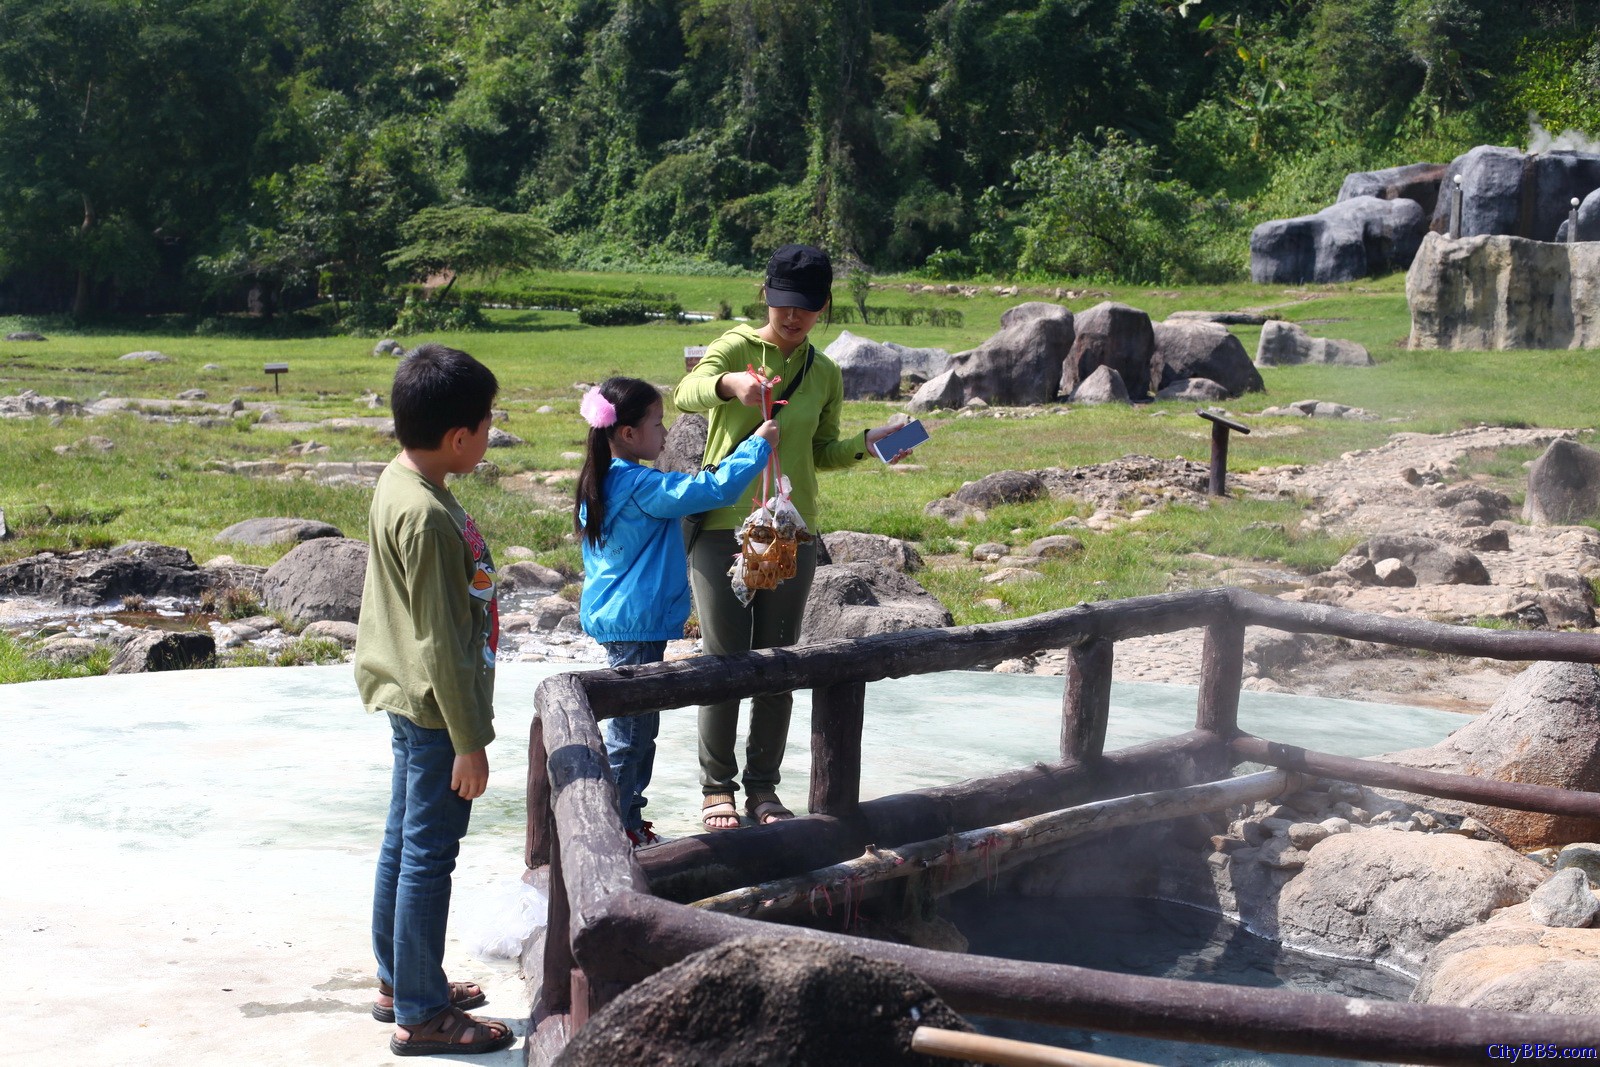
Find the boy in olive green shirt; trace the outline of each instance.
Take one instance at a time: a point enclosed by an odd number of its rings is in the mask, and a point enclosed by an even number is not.
[[[403,449],[378,479],[369,517],[369,552],[355,658],[356,681],[367,709],[388,713],[394,758],[391,801],[376,874],[372,926],[380,985],[373,1017],[397,1024],[389,1046],[396,1055],[465,1054],[498,1051],[515,1040],[504,1024],[467,1015],[463,1009],[485,1003],[486,996],[474,982],[448,983],[442,966],[453,869],[470,817],[471,801],[485,792],[489,771],[486,748],[494,736],[492,704],[498,621],[493,559],[475,524],[445,486],[446,475],[470,473],[485,454],[497,382],[492,372],[462,351],[425,343],[404,360],[396,372],[391,398],[396,435]]]

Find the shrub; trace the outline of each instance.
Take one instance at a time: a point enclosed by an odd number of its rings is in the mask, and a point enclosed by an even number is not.
[[[488,323],[478,305],[464,300],[460,302],[441,302],[434,300],[408,300],[396,317],[390,332],[403,335],[457,331],[482,330]]]
[[[582,309],[578,313],[579,321],[587,325],[598,326],[642,325],[654,316],[680,322],[682,306],[676,303],[664,306],[654,305],[643,300],[631,299],[609,303],[592,305]]]

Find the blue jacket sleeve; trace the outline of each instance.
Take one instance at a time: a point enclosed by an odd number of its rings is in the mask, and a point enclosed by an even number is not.
[[[656,518],[677,518],[730,505],[737,501],[770,457],[770,447],[764,439],[752,435],[720,463],[715,471],[706,471],[693,476],[674,472],[653,472],[641,480],[631,497],[643,512]]]

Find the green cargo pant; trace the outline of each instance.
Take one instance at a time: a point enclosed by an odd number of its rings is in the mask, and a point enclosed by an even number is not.
[[[756,592],[749,606],[743,605],[733,593],[727,573],[738,545],[733,530],[705,530],[700,533],[690,553],[690,577],[705,653],[725,656],[757,649],[790,646],[797,641],[816,562],[814,541],[801,544],[797,553],[797,574],[774,589]],[[743,781],[747,794],[776,790],[791,717],[792,694],[782,693],[753,696]],[[703,794],[736,792],[738,772],[735,750],[740,700],[732,700],[699,708],[699,754]]]

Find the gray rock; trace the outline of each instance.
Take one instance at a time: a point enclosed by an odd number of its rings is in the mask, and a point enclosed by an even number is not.
[[[1530,895],[1527,902],[1530,917],[1542,926],[1551,927],[1581,928],[1589,926],[1600,911],[1600,902],[1591,890],[1587,876],[1581,869],[1569,868],[1557,872]]]
[[[1375,562],[1391,559],[1398,560],[1413,572],[1417,584],[1453,584],[1490,585],[1490,576],[1479,558],[1464,549],[1429,538],[1400,535],[1377,534],[1352,549],[1350,555],[1364,555]]]
[[[1294,847],[1304,850],[1310,850],[1319,843],[1331,836],[1331,831],[1320,823],[1308,822],[1298,822],[1290,825],[1286,833],[1288,840]]]
[[[974,546],[971,552],[971,558],[978,562],[991,562],[1008,554],[1009,550],[1007,545],[995,542],[985,542]]]
[[[487,444],[487,448],[504,448],[521,446],[526,443],[521,437],[491,425]]]
[[[1357,172],[1348,174],[1342,184],[1336,199],[1342,201],[1365,196],[1388,200],[1405,199],[1416,201],[1426,214],[1432,216],[1448,166],[1442,163],[1417,163],[1371,172]]]
[[[1345,282],[1409,266],[1427,229],[1427,215],[1419,204],[1409,199],[1384,200],[1368,195],[1340,201],[1309,216],[1265,222],[1255,227],[1250,238],[1251,280],[1259,284],[1288,284]]]
[[[245,520],[229,526],[215,536],[214,541],[259,545],[269,545],[301,542],[328,537],[340,538],[344,536],[339,528],[319,520],[279,517],[264,517]]]
[[[982,509],[951,496],[930,501],[924,508],[924,513],[930,516],[943,519],[950,523],[981,522],[987,518],[987,513]]]
[[[1084,549],[1083,543],[1076,537],[1069,535],[1049,535],[1035,540],[1028,546],[1027,555],[1045,558],[1067,558],[1081,553]]]
[[[1434,746],[1386,754],[1381,759],[1402,766],[1591,792],[1600,791],[1600,675],[1592,665],[1540,662],[1518,675],[1491,708]],[[1440,812],[1470,816],[1498,832],[1515,848],[1528,850],[1554,843],[1600,840],[1600,820],[1517,811],[1443,799],[1428,799],[1388,792]]]
[[[1535,526],[1575,524],[1600,514],[1600,452],[1564,438],[1553,441],[1529,469],[1527,490],[1522,515],[1524,522]]]
[[[995,404],[1018,405],[1047,403],[1055,399],[1063,361],[1074,344],[1074,316],[1068,309],[1054,305],[1039,305],[1024,316],[1015,316],[978,348],[951,356],[949,371],[960,387],[960,398],[956,408],[975,396]],[[947,382],[940,388],[948,390],[952,387]]]
[[[336,641],[345,649],[355,648],[357,637],[357,625],[351,622],[328,620],[318,620],[307,625],[301,632],[302,638],[323,638]]]
[[[962,406],[964,402],[964,387],[961,378],[952,370],[946,370],[933,377],[918,388],[906,406],[908,411],[915,413],[925,413],[941,408],[953,410]]]
[[[892,342],[883,342],[883,346],[900,356],[901,377],[913,377],[923,381],[930,379],[948,369],[951,358],[949,351],[938,348],[912,348]]]
[[[1394,587],[1414,587],[1417,583],[1417,578],[1413,571],[1397,558],[1384,558],[1374,563],[1374,572],[1379,585]]]
[[[950,1009],[924,981],[899,965],[856,955],[837,945],[808,938],[749,938],[730,941],[699,953],[638,983],[595,1014],[568,1044],[558,1060],[562,1067],[666,1067],[673,1064],[825,1064],[831,1067],[910,1067],[933,1062],[929,1057],[911,1052],[911,1034],[920,1024],[970,1033],[972,1027]]]
[[[1302,327],[1292,323],[1275,320],[1264,324],[1259,340],[1255,363],[1261,367],[1286,365],[1315,364],[1350,366],[1372,366],[1373,362],[1369,352],[1360,344],[1347,340],[1311,337]]]
[[[42,342],[48,340],[45,336],[39,333],[32,331],[16,331],[5,334],[4,340],[8,342]]]
[[[1128,390],[1120,374],[1109,366],[1102,365],[1098,367],[1079,383],[1070,396],[1072,402],[1085,405],[1098,405],[1116,403],[1126,404],[1131,403]]]
[[[1577,241],[1600,241],[1600,187],[1581,197],[1577,218]],[[1555,238],[1556,243],[1566,243],[1569,220],[1563,220],[1558,229]]]
[[[1063,311],[1071,312],[1062,305],[1039,301],[1032,301],[1010,307],[1002,313],[1000,320],[1002,330],[1039,318],[1060,318]]]
[[[215,654],[215,641],[209,633],[154,631],[141,631],[119,649],[108,668],[108,674],[123,674],[179,670],[208,665]]]
[[[129,542],[108,550],[87,550],[64,554],[42,553],[0,566],[0,595],[31,596],[75,606],[96,606],[133,594],[149,597],[164,596],[191,599],[215,584],[217,573],[199,568],[185,549],[144,542]]]
[[[1176,400],[1200,403],[1209,403],[1229,399],[1231,395],[1227,389],[1215,381],[1205,378],[1189,378],[1176,381],[1159,390],[1156,396],[1156,400]]]
[[[1302,872],[1284,887],[1278,901],[1277,934],[1287,945],[1384,962],[1415,973],[1435,945],[1457,931],[1482,922],[1498,909],[1521,902],[1544,880],[1543,868],[1501,845],[1448,835],[1371,832],[1330,836],[1311,852]]]
[[[1600,887],[1600,844],[1588,842],[1575,842],[1564,846],[1556,858],[1555,870],[1578,869],[1584,873],[1591,887]]]
[[[1600,1012],[1600,963],[1593,951],[1595,935],[1591,930],[1540,926],[1530,918],[1526,904],[1502,910],[1481,926],[1466,929],[1445,940],[1431,954],[1411,998],[1416,1003],[1441,1004],[1493,1011],[1584,1015],[1592,1017]]]
[[[1044,481],[1035,473],[1024,471],[1004,470],[995,472],[980,479],[962,486],[954,495],[957,501],[979,508],[989,508],[1001,504],[1023,503],[1036,499],[1045,493]]]
[[[916,548],[906,541],[888,536],[850,531],[836,531],[822,535],[821,539],[831,563],[874,562],[903,573],[912,573],[922,568],[924,563]]]
[[[533,626],[541,630],[554,630],[563,620],[577,615],[579,606],[560,596],[552,595],[537,599],[530,607],[530,613],[534,618]]]
[[[265,605],[295,621],[307,623],[324,619],[348,622],[358,622],[368,551],[367,543],[358,540],[328,537],[303,542],[267,570],[262,582]]]
[[[807,599],[799,643],[948,626],[953,622],[949,611],[911,578],[876,562],[851,562],[818,567]]]
[[[655,469],[695,475],[702,470],[709,423],[704,415],[697,413],[685,413],[679,415],[668,429],[663,449],[655,463]]]
[[[32,653],[35,658],[58,664],[83,662],[93,656],[101,647],[98,642],[90,638],[73,636],[68,634],[58,634],[46,641]]]
[[[178,395],[178,399],[188,401],[202,401],[208,399],[208,394],[205,390],[197,389],[182,390]]]
[[[899,353],[880,343],[843,330],[838,338],[828,345],[825,352],[839,367],[842,375],[845,399],[851,400],[892,398],[898,395],[902,373],[902,362]]]
[[[1239,339],[1223,326],[1201,322],[1167,322],[1153,324],[1152,385],[1159,392],[1185,379],[1207,379],[1220,385],[1228,397],[1265,389],[1261,377]]]
[[[1182,310],[1169,313],[1166,318],[1166,323],[1193,322],[1211,323],[1221,325],[1235,325],[1260,326],[1269,321],[1268,316],[1251,312],[1233,311]]]
[[[384,356],[403,357],[406,351],[404,347],[396,341],[391,339],[386,339],[378,341],[371,352],[374,357]]]
[[[507,592],[525,593],[538,591],[555,592],[567,584],[565,577],[558,571],[531,561],[518,561],[501,568],[499,575],[502,589]]]
[[[149,350],[126,353],[119,357],[119,361],[138,361],[150,363],[166,363],[171,362],[171,358],[158,351]]]
[[[1108,367],[1120,376],[1128,397],[1139,401],[1151,393],[1154,334],[1150,318],[1145,312],[1121,303],[1106,301],[1084,311],[1075,319],[1075,337],[1061,369],[1059,392],[1061,396],[1076,396],[1081,384],[1092,376],[1097,368]]]
[[[1431,233],[1425,240],[1407,277],[1406,291],[1412,319],[1409,346],[1414,349],[1486,350],[1600,347],[1600,244],[1591,241],[1567,246],[1509,236],[1476,236],[1453,240]]]
[[[1542,242],[1553,241],[1560,223],[1566,219],[1571,197],[1582,198],[1600,186],[1600,155],[1558,150],[1524,155],[1519,149],[1479,145],[1451,162],[1441,184],[1442,193],[1434,208],[1430,229],[1439,234],[1447,233],[1454,175],[1462,177],[1463,205],[1460,236],[1510,235]]]

